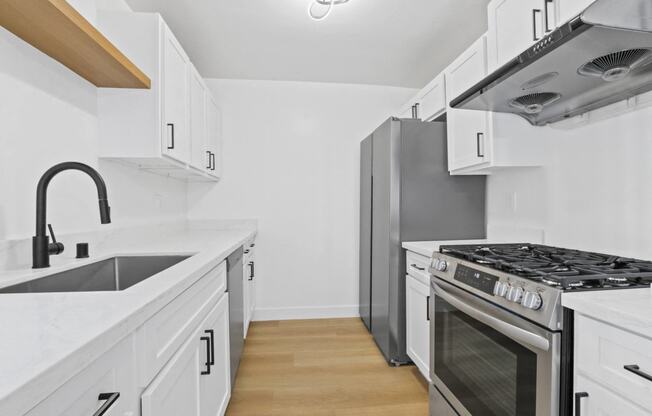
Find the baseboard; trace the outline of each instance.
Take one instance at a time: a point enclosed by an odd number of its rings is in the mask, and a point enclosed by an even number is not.
[[[359,305],[352,305],[350,306],[335,306],[313,307],[274,308],[256,308],[253,318],[253,321],[288,320],[305,319],[317,319],[340,318],[348,318],[359,317]]]

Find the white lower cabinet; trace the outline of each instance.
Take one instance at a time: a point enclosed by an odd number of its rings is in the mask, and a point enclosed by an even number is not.
[[[575,325],[574,386],[576,401],[581,410],[581,416],[598,415],[605,416],[609,415],[648,416],[652,415],[652,381],[647,378],[652,376],[652,339],[642,336],[581,314],[575,314]]]
[[[249,243],[245,248],[245,255],[243,264],[244,270],[243,276],[244,300],[244,333],[246,338],[248,328],[253,318],[256,305],[256,274],[255,243]]]
[[[40,403],[25,415],[30,416],[91,416],[100,414],[104,416],[136,416],[140,415],[136,383],[136,370],[134,348],[134,336],[129,336],[118,344],[64,384],[51,395]],[[98,413],[103,406],[107,409],[105,413]]]
[[[430,291],[429,286],[424,279],[430,279],[427,277],[422,277],[418,278],[409,273],[406,277],[406,341],[407,353],[425,378],[430,382],[430,366],[429,339]]]
[[[230,384],[228,334],[228,295],[225,294],[187,341],[167,364],[142,395],[142,416],[216,416],[225,414],[230,394]]]

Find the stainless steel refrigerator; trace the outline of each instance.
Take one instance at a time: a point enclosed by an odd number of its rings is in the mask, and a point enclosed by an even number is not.
[[[405,253],[401,246],[403,241],[421,241],[482,238],[486,236],[485,209],[485,192],[486,180],[484,176],[450,176],[447,165],[447,139],[445,122],[423,122],[418,120],[390,118],[361,143],[360,246],[360,315],[388,362],[397,365],[410,362],[406,352],[405,317],[405,284],[406,278]]]

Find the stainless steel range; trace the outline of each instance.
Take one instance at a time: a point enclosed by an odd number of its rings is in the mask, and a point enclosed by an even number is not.
[[[431,267],[431,392],[431,415],[478,415],[543,416],[572,414],[572,345],[573,321],[572,312],[561,307],[561,296],[564,291],[576,291],[639,288],[652,284],[652,262],[588,252],[531,244],[499,244],[489,245],[442,246],[433,257]]]

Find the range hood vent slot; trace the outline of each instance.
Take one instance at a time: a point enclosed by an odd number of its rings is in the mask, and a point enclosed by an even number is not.
[[[626,77],[630,72],[651,62],[652,54],[652,50],[644,48],[637,48],[611,53],[597,58],[592,61],[587,63],[578,69],[579,75],[588,76],[599,77],[608,82],[618,81]]]
[[[535,93],[522,96],[515,99],[510,102],[510,106],[518,109],[528,114],[539,114],[547,106],[557,101],[561,98],[561,95],[557,93],[544,92],[542,93]]]

